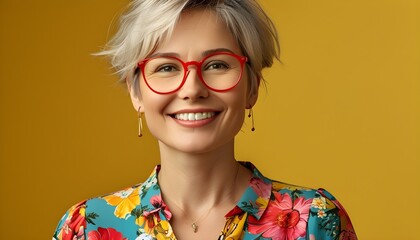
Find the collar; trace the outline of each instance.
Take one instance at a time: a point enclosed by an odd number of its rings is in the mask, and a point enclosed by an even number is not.
[[[253,175],[250,180],[248,186],[245,191],[241,198],[238,202],[234,209],[233,209],[225,216],[228,218],[245,212],[259,220],[267,208],[272,192],[272,181],[261,174],[261,172],[250,162],[240,162],[243,166],[252,171]]]
[[[257,219],[260,219],[266,209],[271,196],[272,188],[272,181],[262,175],[258,169],[250,162],[238,162],[248,169],[252,171],[253,174],[249,182],[248,186],[235,207],[226,215],[227,218],[244,213],[245,212],[253,216]],[[151,214],[154,214],[162,220],[171,220],[172,214],[162,199],[160,187],[158,183],[157,175],[160,170],[160,165],[157,165],[149,177],[140,187],[140,203],[143,217],[147,217]]]

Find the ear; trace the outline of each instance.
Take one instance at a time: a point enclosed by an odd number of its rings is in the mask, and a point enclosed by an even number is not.
[[[256,104],[258,97],[258,93],[260,81],[260,79],[261,78],[257,77],[254,84],[251,85],[247,98],[246,109],[250,109]]]
[[[126,79],[127,88],[129,92],[132,103],[135,110],[138,111],[140,107],[143,109],[143,103],[140,92],[139,83],[134,80],[133,75],[130,74],[130,76],[127,76]]]

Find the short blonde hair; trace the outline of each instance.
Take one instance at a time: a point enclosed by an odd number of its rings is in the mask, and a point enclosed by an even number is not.
[[[280,49],[277,32],[273,23],[258,3],[254,0],[133,0],[130,4],[127,10],[121,17],[119,30],[106,46],[105,50],[98,54],[110,57],[112,66],[114,67],[122,82],[126,82],[127,78],[137,80],[137,63],[152,53],[161,42],[166,40],[170,37],[172,32],[182,13],[187,10],[202,8],[214,11],[225,23],[230,30],[237,41],[244,55],[248,57],[249,61],[247,65],[247,69],[249,78],[250,92],[258,86],[259,80],[263,80],[262,73],[262,68],[271,67],[274,57],[279,59]]]

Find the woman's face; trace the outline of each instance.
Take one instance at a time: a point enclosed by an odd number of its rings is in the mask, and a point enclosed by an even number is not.
[[[184,84],[177,92],[168,94],[158,94],[149,89],[141,75],[140,80],[140,97],[132,93],[132,100],[136,109],[140,106],[145,115],[148,127],[153,135],[165,146],[180,151],[190,153],[204,153],[232,144],[235,136],[241,128],[244,120],[244,110],[254,105],[257,98],[257,92],[248,96],[248,77],[244,66],[242,80],[232,89],[225,92],[215,92],[209,89],[200,81],[195,67],[190,67],[190,71]],[[226,49],[238,55],[243,55],[238,44],[222,20],[218,19],[212,11],[200,10],[191,10],[182,14],[180,20],[177,24],[171,37],[166,41],[158,46],[153,55],[168,55],[177,57],[184,61],[201,61],[204,53],[217,49]],[[199,120],[183,120],[191,117],[205,119]]]

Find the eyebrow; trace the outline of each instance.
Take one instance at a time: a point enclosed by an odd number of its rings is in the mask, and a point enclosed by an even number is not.
[[[202,57],[204,57],[217,52],[226,52],[235,53],[231,50],[226,48],[215,48],[217,49],[213,49],[207,50],[202,53]]]
[[[180,54],[175,52],[158,52],[149,56],[148,58],[161,57],[176,57],[180,58]],[[235,53],[231,50],[226,48],[218,48],[214,49],[210,49],[203,52],[201,53],[202,57],[204,57],[214,53],[220,52],[224,52]]]

